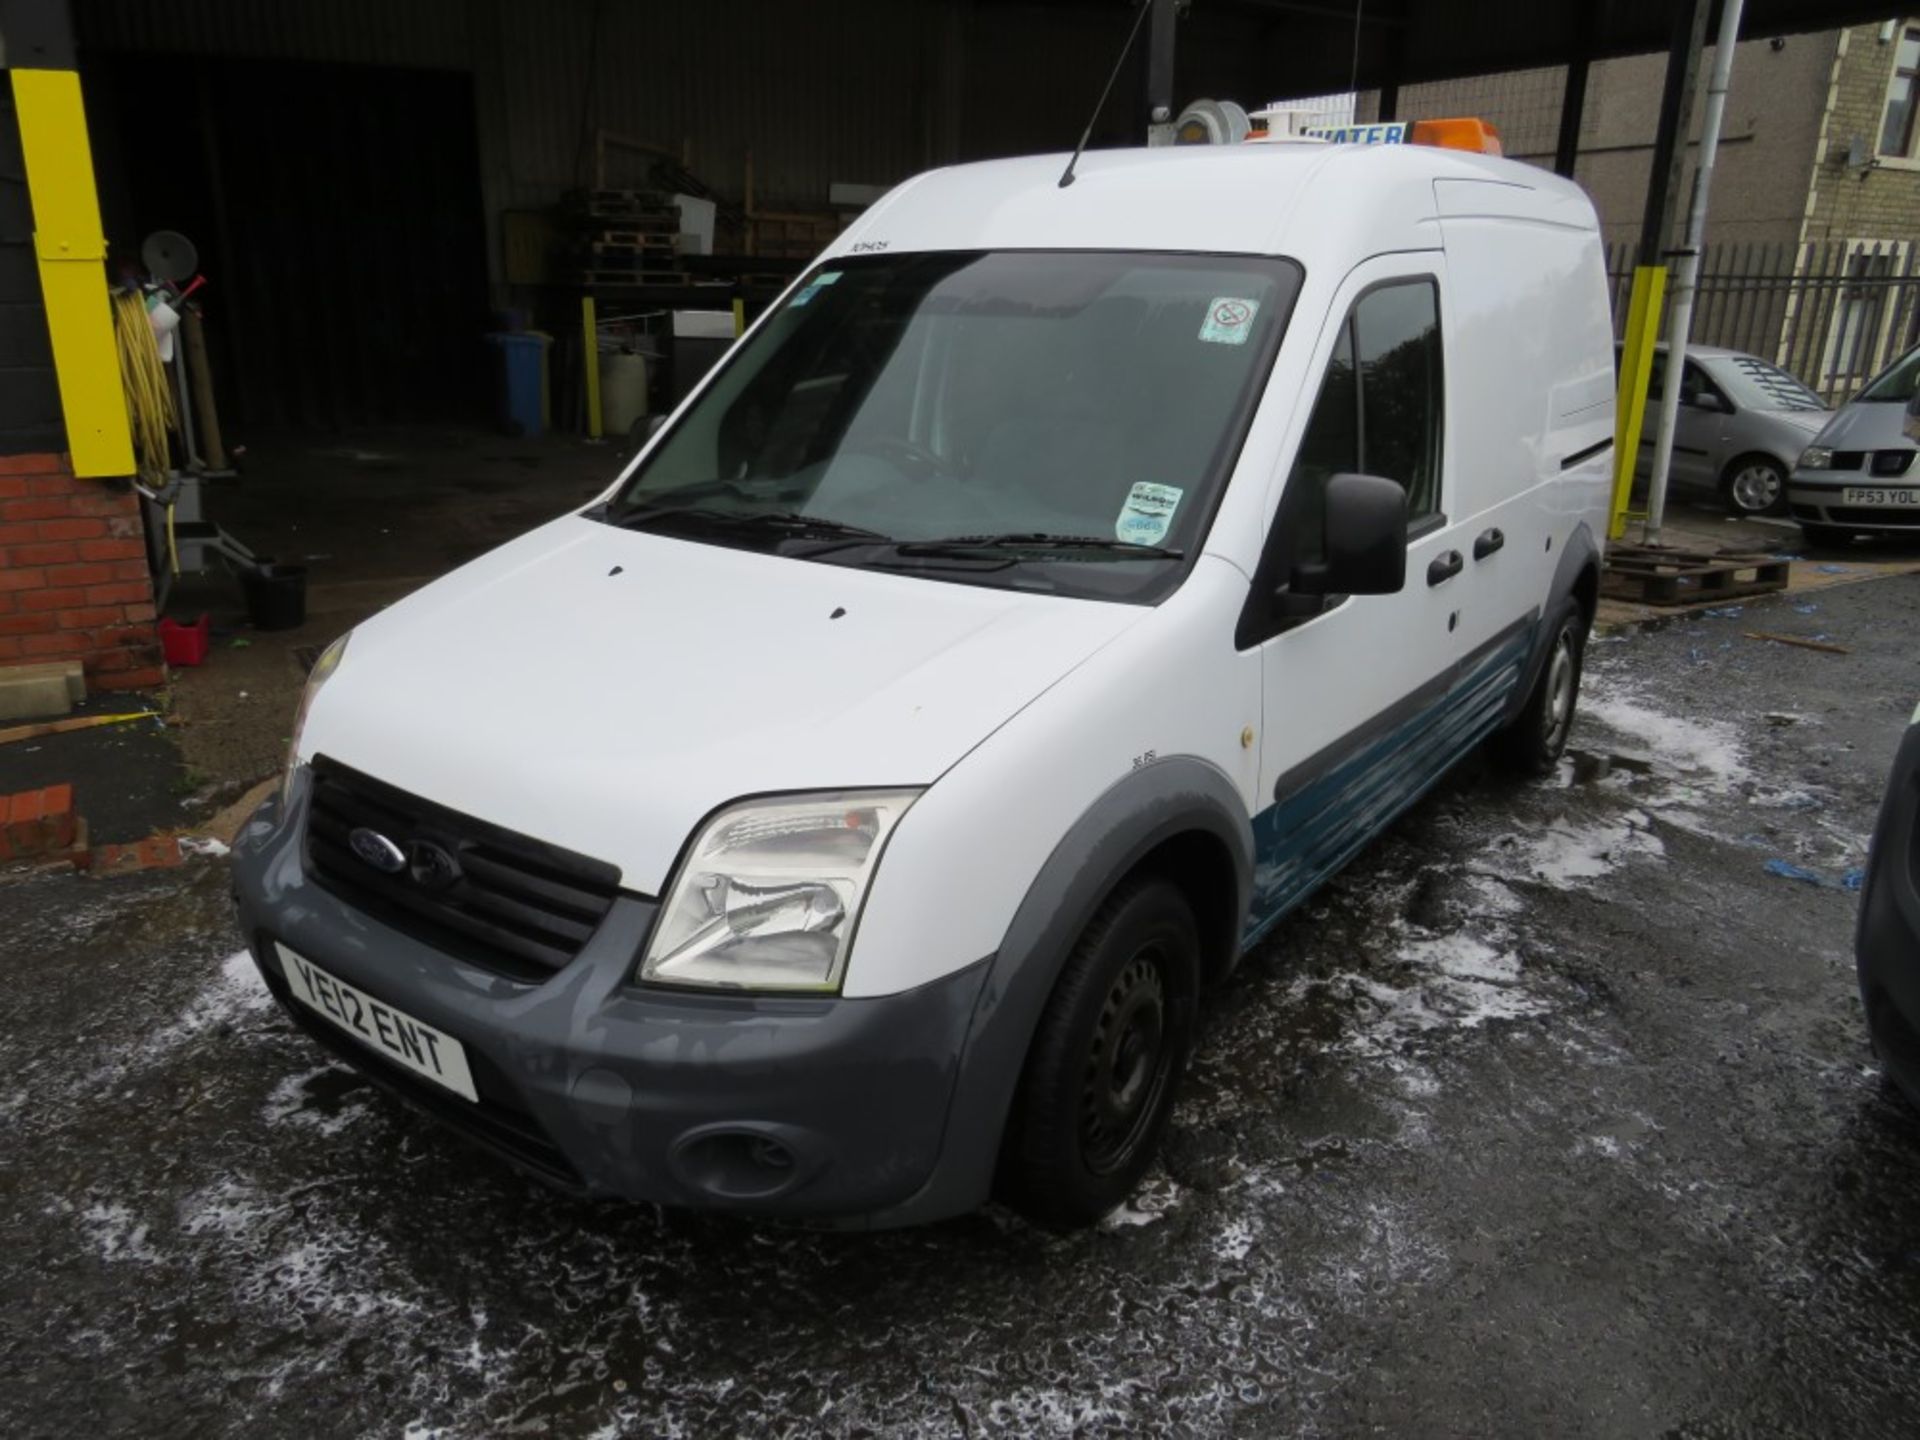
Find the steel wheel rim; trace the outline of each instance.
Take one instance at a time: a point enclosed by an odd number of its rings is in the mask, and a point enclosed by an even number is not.
[[[1172,1057],[1163,966],[1157,945],[1145,946],[1120,969],[1106,995],[1088,1049],[1081,1094],[1079,1137],[1083,1162],[1092,1172],[1104,1175],[1120,1168],[1134,1155],[1150,1126],[1166,1087]]]
[[[1743,468],[1735,474],[1731,488],[1736,504],[1744,511],[1757,513],[1770,508],[1780,497],[1782,483],[1778,474],[1771,466],[1755,464]]]
[[[1547,703],[1545,711],[1545,743],[1549,752],[1557,751],[1565,739],[1571,720],[1574,702],[1575,664],[1572,636],[1564,629],[1558,636],[1547,674]]]

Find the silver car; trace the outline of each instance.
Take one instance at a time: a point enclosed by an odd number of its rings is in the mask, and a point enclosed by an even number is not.
[[[1838,410],[1801,457],[1789,485],[1791,512],[1811,544],[1844,543],[1864,534],[1920,536],[1920,465],[1915,465],[1916,443],[1906,432],[1907,408],[1920,388],[1920,347],[1914,347],[1867,385],[1853,401]]]
[[[1788,478],[1801,452],[1831,415],[1822,399],[1788,372],[1757,356],[1717,347],[1688,346],[1669,473],[1672,489],[1716,493],[1733,515],[1783,514],[1787,507]],[[1658,407],[1664,383],[1666,345],[1656,346],[1636,473],[1642,483],[1650,478]]]

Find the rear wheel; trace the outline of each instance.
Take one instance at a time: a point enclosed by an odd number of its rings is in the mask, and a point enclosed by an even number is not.
[[[1801,527],[1805,539],[1810,545],[1820,547],[1844,547],[1851,544],[1856,537],[1857,532],[1843,527],[1803,523]]]
[[[1721,477],[1721,491],[1728,510],[1736,516],[1774,515],[1785,512],[1787,497],[1787,476],[1785,468],[1773,457],[1755,453],[1740,456],[1728,464]]]
[[[1198,927],[1190,905],[1177,887],[1164,879],[1144,878],[1124,885],[1100,907],[1074,947],[1039,1023],[1008,1124],[998,1175],[1001,1194],[1022,1214],[1046,1228],[1067,1229],[1091,1224],[1131,1195],[1156,1156],[1191,1043],[1201,955]]]
[[[1557,612],[1551,634],[1551,648],[1524,708],[1512,723],[1493,737],[1493,754],[1506,768],[1524,775],[1546,775],[1557,765],[1567,746],[1577,702],[1589,618],[1577,599],[1569,597]]]

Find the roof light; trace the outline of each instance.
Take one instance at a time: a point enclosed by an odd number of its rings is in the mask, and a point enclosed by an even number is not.
[[[1489,122],[1474,117],[1456,117],[1414,121],[1408,138],[1411,143],[1499,156],[1504,153],[1498,130]]]

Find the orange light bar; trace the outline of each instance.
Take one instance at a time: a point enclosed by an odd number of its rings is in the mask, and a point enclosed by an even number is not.
[[[1408,138],[1410,143],[1440,147],[1498,156],[1504,153],[1498,129],[1490,123],[1472,116],[1414,121]]]

